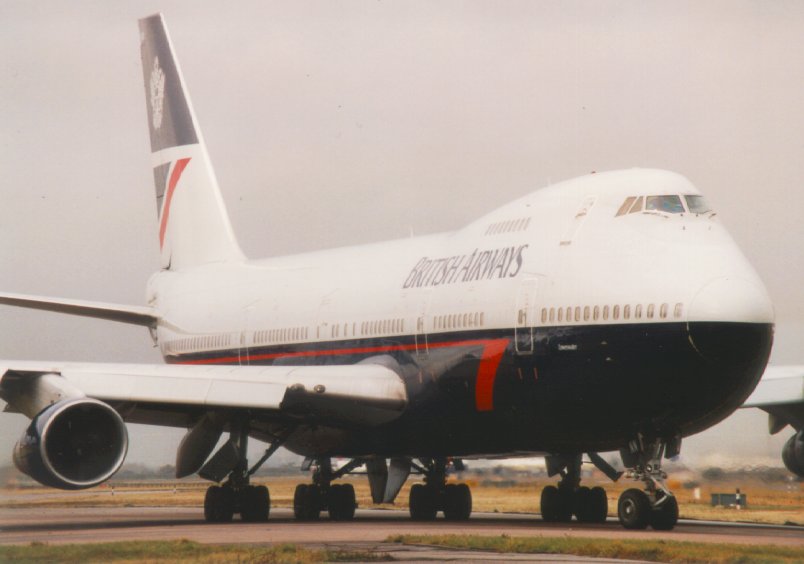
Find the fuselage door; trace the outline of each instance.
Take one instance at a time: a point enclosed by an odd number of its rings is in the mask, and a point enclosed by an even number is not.
[[[514,326],[515,330],[515,346],[517,354],[533,354],[533,330],[536,320],[536,304],[539,279],[535,277],[523,279],[517,291],[516,301]]]

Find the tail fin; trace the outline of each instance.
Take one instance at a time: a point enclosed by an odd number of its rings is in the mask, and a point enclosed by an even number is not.
[[[173,270],[214,262],[243,261],[244,257],[236,241],[207,152],[162,15],[157,14],[139,21],[141,52],[159,222],[159,238],[162,266]]]

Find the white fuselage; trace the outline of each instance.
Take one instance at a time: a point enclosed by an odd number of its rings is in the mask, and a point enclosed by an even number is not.
[[[653,210],[616,215],[628,197],[701,194],[691,183],[677,174],[655,170],[631,170],[589,175],[541,189],[497,209],[455,232],[234,264],[218,263],[183,270],[159,272],[149,282],[148,301],[163,317],[156,334],[165,358],[191,353],[240,350],[239,363],[248,363],[248,351],[258,346],[416,335],[421,349],[430,335],[463,330],[514,328],[521,330],[536,326],[647,323],[674,321],[724,321],[773,323],[773,309],[762,282],[713,213],[669,213]],[[230,353],[220,362],[235,362]]]

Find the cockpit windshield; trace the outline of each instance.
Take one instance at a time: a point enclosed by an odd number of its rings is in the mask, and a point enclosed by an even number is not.
[[[701,214],[711,213],[712,209],[702,195],[654,195],[652,196],[628,196],[618,210],[616,217],[628,214],[647,213],[676,214],[682,214],[686,213]]]
[[[646,196],[645,211],[656,211],[668,213],[682,213],[686,212],[679,196],[675,195],[663,195],[661,196]]]
[[[687,203],[688,208],[691,213],[699,214],[703,214],[711,212],[712,208],[704,198],[703,196],[697,195],[686,195],[684,197]]]

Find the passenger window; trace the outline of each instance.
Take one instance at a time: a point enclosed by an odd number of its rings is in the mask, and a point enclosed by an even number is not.
[[[589,306],[585,306],[583,312],[583,317],[584,321],[588,321],[590,317],[590,308]]]
[[[555,308],[553,307],[551,307],[549,311],[549,320],[550,322],[554,322],[555,320]]]
[[[566,309],[565,316],[567,322],[571,322],[572,320],[572,308],[568,306]]]
[[[661,306],[660,311],[660,317],[663,319],[667,318],[668,312],[669,307],[667,303],[663,303]]]
[[[541,313],[541,321],[543,324],[546,323],[547,319],[547,310],[546,308],[542,308]]]
[[[640,319],[641,319],[642,315],[642,306],[641,304],[637,304],[635,308],[635,318]]]
[[[558,308],[558,316],[557,318],[558,322],[562,322],[563,320],[563,308]]]
[[[628,197],[618,210],[615,217],[625,215],[631,207],[636,199],[636,197]]]
[[[609,306],[607,305],[606,304],[603,308],[603,318],[604,320],[608,320],[609,316]]]
[[[612,318],[615,320],[619,319],[620,310],[620,306],[618,305],[614,305],[616,306],[613,306],[612,314]]]
[[[649,304],[647,308],[647,316],[650,320],[654,317],[655,309],[655,305],[653,304]]]
[[[629,211],[629,213],[637,213],[642,211],[643,202],[643,198],[641,195],[635,202],[634,204]]]
[[[676,318],[680,318],[682,317],[683,309],[683,304],[681,303],[676,303],[674,309],[674,317]]]
[[[594,306],[593,313],[593,318],[596,322],[599,318],[600,310],[599,306]]]
[[[685,210],[679,196],[673,195],[666,195],[662,196],[647,196],[645,210],[648,211],[657,211],[665,213],[683,213]]]
[[[630,304],[626,304],[623,308],[623,318],[626,319],[630,319],[630,317],[631,309]]]
[[[581,308],[578,306],[576,306],[575,309],[575,321],[578,322],[580,321],[581,317]]]

